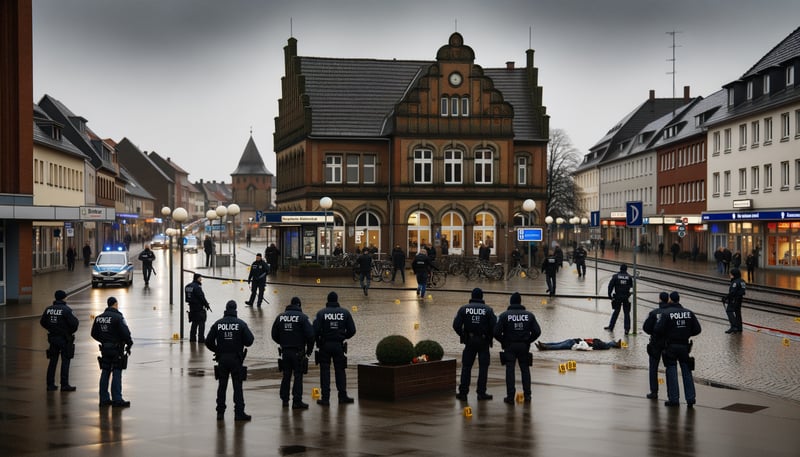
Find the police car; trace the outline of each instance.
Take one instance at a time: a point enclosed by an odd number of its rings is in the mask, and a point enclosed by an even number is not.
[[[133,284],[133,265],[128,256],[128,252],[124,250],[124,245],[114,249],[107,247],[100,253],[95,262],[91,262],[92,276],[92,287],[95,288],[100,285],[113,284],[121,284],[127,287]]]

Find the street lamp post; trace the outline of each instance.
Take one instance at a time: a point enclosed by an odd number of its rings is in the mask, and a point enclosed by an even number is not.
[[[560,229],[561,225],[565,223],[566,222],[564,218],[560,217],[558,217],[556,218],[557,230],[557,239],[560,240],[561,238],[561,234]],[[560,246],[560,242],[559,240],[559,244]]]
[[[182,340],[184,336],[184,301],[182,295],[184,288],[183,253],[184,253],[183,234],[183,224],[188,218],[188,212],[183,207],[178,207],[173,211],[172,216],[173,220],[177,222],[179,227],[180,260],[180,289],[179,293],[181,306],[180,307],[180,336]]]
[[[227,209],[229,214],[232,219],[232,225],[233,229],[232,238],[233,245],[232,254],[232,264],[235,269],[236,263],[236,233],[235,216],[240,213],[240,206],[234,203],[229,205]]]
[[[170,273],[169,282],[169,302],[172,306],[173,302],[173,281],[172,248],[172,239],[170,233],[172,228],[168,228],[163,232],[169,237],[168,242],[169,254],[168,252]],[[171,213],[171,208],[164,206],[161,210],[162,215],[164,218],[164,222],[168,219]]]
[[[330,242],[330,238],[327,229],[327,211],[331,208],[333,204],[333,200],[329,197],[322,197],[319,202],[320,206],[324,211],[324,224],[325,246],[329,248]],[[327,251],[326,249],[324,260],[324,267],[327,268],[327,260],[328,258]]]
[[[215,208],[215,212],[220,220],[221,229],[220,230],[221,234],[220,235],[220,241],[221,245],[224,245],[224,241],[225,223],[224,221],[227,214],[227,209],[224,205],[220,205]]]
[[[209,221],[211,225],[211,230],[210,228],[212,246],[211,261],[211,265],[213,269],[215,265],[215,256],[214,239],[213,234],[214,224],[214,220],[218,217],[215,210],[209,209],[206,213],[206,217]]]
[[[547,225],[547,235],[548,233],[547,245],[544,254],[546,255],[548,254],[552,244],[551,227],[554,221],[553,217],[549,215],[545,217],[545,222]]]
[[[529,216],[527,225],[532,228],[533,222],[533,213],[536,207],[536,202],[532,199],[526,199],[523,203],[522,207],[524,211],[528,212]],[[528,252],[528,267],[532,269],[534,262],[532,255],[532,241],[529,241]]]
[[[254,219],[253,217],[249,217],[248,220],[248,231],[247,233],[248,239],[252,240],[251,230],[252,228],[252,223]],[[247,247],[251,247],[249,245],[249,243]]]

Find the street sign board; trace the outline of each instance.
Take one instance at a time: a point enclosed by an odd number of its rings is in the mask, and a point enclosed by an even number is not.
[[[543,228],[536,228],[524,227],[517,229],[517,241],[525,241],[530,242],[539,241],[543,241]]]
[[[255,221],[259,223],[263,215],[263,212],[259,210],[256,210],[255,215]]]
[[[590,216],[590,226],[593,227],[599,227],[600,225],[600,211],[591,211]]]
[[[643,204],[640,200],[635,202],[626,202],[626,225],[633,227],[638,227],[642,225],[643,221]]]

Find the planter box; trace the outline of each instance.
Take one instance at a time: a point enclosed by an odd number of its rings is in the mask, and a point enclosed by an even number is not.
[[[352,267],[336,268],[290,266],[289,271],[290,275],[300,277],[318,278],[325,277],[352,277]]]
[[[454,394],[456,386],[456,359],[446,359],[440,361],[422,362],[424,363],[395,366],[380,365],[376,363],[358,365],[358,392],[359,398],[374,400],[386,400],[393,401],[417,396],[441,393],[442,394]]]

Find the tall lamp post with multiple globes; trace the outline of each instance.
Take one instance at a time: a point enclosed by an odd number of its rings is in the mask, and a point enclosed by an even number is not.
[[[169,302],[172,306],[173,302],[173,276],[172,253],[172,228],[167,228],[164,232],[168,238],[168,245],[169,253],[168,251],[169,273]],[[161,208],[161,213],[164,218],[165,223],[171,214],[171,208],[165,206]]]
[[[320,200],[320,206],[324,211],[324,230],[325,242],[323,247],[328,247],[324,252],[324,267],[327,268],[327,262],[330,242],[330,238],[328,233],[327,224],[327,211],[331,208],[333,204],[333,200],[329,197],[322,197]]]
[[[549,215],[545,217],[545,222],[547,225],[547,232],[548,236],[547,245],[545,251],[545,255],[546,255],[550,252],[552,242],[551,227],[554,221],[553,217]]]
[[[178,233],[179,237],[178,241],[180,246],[180,286],[179,293],[181,306],[180,307],[180,336],[182,340],[184,336],[184,301],[182,295],[184,287],[184,275],[183,256],[184,252],[183,233],[183,224],[188,218],[188,214],[187,210],[181,207],[177,207],[172,213],[172,219],[178,223],[179,231]]]
[[[225,225],[224,220],[227,213],[227,208],[223,205],[219,205],[214,210],[217,216],[220,220],[221,227],[220,230],[220,245],[224,245],[225,241],[224,240],[224,233]]]
[[[212,268],[216,267],[215,266],[215,257],[214,238],[213,234],[214,228],[214,220],[218,218],[216,211],[210,208],[206,213],[206,217],[209,221],[211,225],[210,232],[211,240],[212,244],[211,263]]]
[[[564,218],[560,217],[558,217],[556,218],[557,230],[557,234],[556,236],[557,240],[560,240],[560,239],[561,235],[560,229],[561,225],[565,223],[566,222]],[[560,243],[560,241],[559,241],[559,245]]]
[[[529,215],[527,224],[529,227],[533,225],[533,213],[536,207],[536,202],[532,199],[526,199],[523,203],[522,207],[524,211],[528,212]],[[529,268],[533,268],[534,260],[532,256],[532,243],[533,242],[529,241],[528,252],[528,263]]]
[[[234,203],[227,206],[227,213],[231,216],[233,229],[232,237],[231,237],[233,245],[232,254],[232,265],[235,269],[236,263],[236,229],[235,218],[240,212],[240,206]]]

